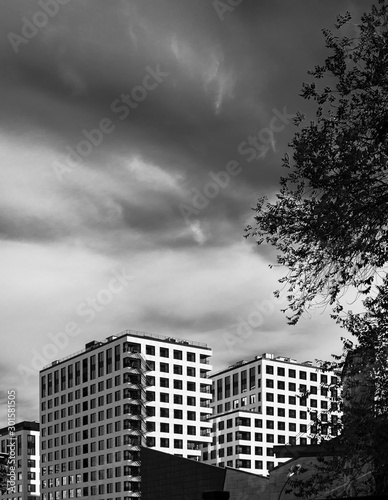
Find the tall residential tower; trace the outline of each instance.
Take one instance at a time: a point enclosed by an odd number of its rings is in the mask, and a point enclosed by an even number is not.
[[[336,386],[336,374],[324,372],[310,361],[302,363],[290,358],[265,353],[248,361],[240,361],[229,367],[211,375],[214,391],[212,404],[213,414],[211,421],[213,422],[212,443],[203,447],[203,461],[210,464],[238,468],[258,474],[266,474],[286,459],[276,459],[272,446],[280,444],[309,444],[315,440],[317,420],[321,421],[323,433],[329,437],[335,435],[338,414],[334,405]]]
[[[198,460],[201,455],[200,446],[210,442],[211,387],[212,382],[209,378],[211,349],[205,344],[128,330],[104,340],[88,342],[84,350],[59,361],[54,361],[40,372],[42,500],[56,500],[69,498],[98,496],[99,500],[127,500],[141,495],[140,458],[140,447],[144,446],[184,457]]]
[[[1,498],[12,500],[38,500],[40,497],[40,474],[39,443],[40,435],[38,422],[22,421],[13,426],[16,429],[11,431],[9,427],[0,429],[0,452],[8,454],[7,465],[8,471],[6,484],[7,490]]]

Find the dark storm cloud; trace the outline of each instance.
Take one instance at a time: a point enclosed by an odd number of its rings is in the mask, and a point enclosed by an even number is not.
[[[324,55],[323,38],[318,28],[332,24],[338,11],[337,2],[255,2],[246,0],[221,22],[211,2],[168,1],[116,2],[94,2],[91,16],[91,3],[69,3],[32,39],[15,54],[10,43],[3,51],[5,73],[1,84],[4,103],[1,122],[15,133],[31,134],[35,128],[46,131],[56,151],[54,159],[41,166],[46,175],[52,173],[52,161],[65,161],[68,148],[74,149],[85,138],[82,131],[97,128],[100,120],[106,117],[112,121],[115,130],[86,158],[85,165],[97,186],[103,179],[98,173],[110,170],[113,176],[121,177],[113,156],[130,159],[139,155],[144,164],[150,163],[173,175],[182,174],[179,184],[182,192],[172,194],[168,190],[152,193],[148,186],[138,185],[144,204],[109,193],[105,195],[120,208],[116,217],[100,217],[106,212],[105,202],[99,207],[99,192],[88,186],[81,199],[95,207],[96,218],[77,201],[79,229],[62,220],[56,232],[48,220],[38,221],[34,213],[21,221],[20,238],[53,239],[67,236],[68,231],[82,232],[123,230],[151,234],[158,244],[176,245],[197,244],[184,230],[186,222],[178,209],[182,203],[195,207],[195,193],[200,192],[212,181],[210,172],[224,171],[229,161],[239,161],[241,172],[192,219],[194,224],[205,224],[208,235],[223,245],[227,237],[240,235],[258,196],[273,190],[281,173],[280,158],[295,130],[289,117],[303,104],[296,97],[307,71]],[[147,67],[160,68],[169,75],[136,109],[127,109],[125,119],[121,97],[143,81]],[[38,2],[15,2],[2,20],[4,31],[20,33],[23,15],[30,20],[39,7]],[[84,186],[75,168],[69,183],[75,189],[68,199],[77,199]],[[225,219],[222,236],[219,230],[219,216]],[[260,158],[253,159],[255,148]],[[287,116],[282,123],[278,114]],[[275,132],[270,126],[275,118]],[[17,232],[9,228],[10,237]],[[248,145],[255,138],[256,146]],[[14,218],[15,230],[19,223]]]

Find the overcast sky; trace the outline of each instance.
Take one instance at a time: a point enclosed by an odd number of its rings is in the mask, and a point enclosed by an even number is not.
[[[299,110],[311,111],[298,95],[308,70],[322,62],[326,54],[321,28],[333,28],[337,14],[350,10],[358,20],[361,12],[370,8],[371,1],[259,0],[228,1],[194,0],[1,0],[0,161],[0,259],[2,267],[1,320],[2,343],[1,368],[2,391],[17,389],[18,419],[38,419],[38,367],[82,349],[87,342],[131,329],[205,342],[214,349],[214,370],[265,352],[294,357],[300,361],[328,358],[341,351],[340,330],[329,318],[329,311],[317,310],[291,328],[280,310],[282,304],[271,297],[283,270],[267,267],[277,259],[274,250],[243,238],[245,226],[251,222],[257,197],[275,194],[281,172],[281,159],[296,130],[290,117]],[[5,404],[0,423],[6,425]],[[352,36],[357,30],[349,26],[346,33]]]

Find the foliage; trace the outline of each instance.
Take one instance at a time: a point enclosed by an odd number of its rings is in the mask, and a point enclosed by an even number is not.
[[[258,244],[268,243],[278,249],[277,263],[288,268],[287,274],[280,280],[288,289],[289,324],[295,324],[308,306],[320,298],[340,310],[338,300],[347,287],[354,286],[361,294],[369,294],[377,271],[384,277],[388,260],[388,164],[388,7],[383,0],[379,0],[378,6],[373,6],[371,12],[364,14],[356,37],[334,36],[328,29],[323,31],[330,54],[322,65],[310,72],[314,82],[303,85],[302,97],[316,102],[316,119],[308,124],[302,115],[298,113],[295,123],[301,128],[295,135],[290,145],[293,150],[292,159],[286,154],[282,165],[290,171],[281,180],[281,189],[273,203],[265,197],[259,199],[255,211],[255,225],[246,227],[246,236],[256,237]],[[338,18],[337,29],[350,22],[350,13]],[[321,81],[325,83],[321,89],[318,85]]]
[[[344,340],[344,350],[342,356],[335,356],[335,362],[323,364],[325,369],[343,372],[337,399],[343,412],[339,428],[339,437],[323,442],[317,463],[304,470],[290,482],[290,487],[294,494],[302,498],[313,498],[319,493],[331,491],[330,498],[371,493],[388,496],[388,315],[388,277],[379,288],[376,298],[367,298],[364,302],[366,311],[362,314],[349,314],[347,318],[341,320],[345,328],[359,339],[357,346],[348,340]],[[327,437],[327,432],[323,432],[326,419],[322,419],[322,414],[316,423],[317,427],[316,438],[321,439]]]
[[[318,301],[332,305],[337,321],[357,339],[357,345],[345,340],[345,352],[326,368],[342,372],[342,384],[339,399],[343,412],[336,439],[327,440],[328,415],[319,414],[315,419],[313,437],[322,443],[317,463],[291,478],[289,484],[294,494],[303,498],[313,498],[323,491],[331,491],[331,497],[367,493],[388,495],[388,222],[388,6],[385,0],[378,0],[378,4],[362,16],[356,37],[336,36],[328,30],[323,30],[329,55],[323,63],[310,72],[313,81],[303,85],[301,97],[314,102],[316,109],[315,120],[307,124],[303,115],[298,114],[294,122],[299,128],[291,143],[292,159],[286,154],[282,163],[289,173],[280,180],[280,190],[274,202],[265,197],[258,200],[255,210],[255,225],[246,227],[246,236],[256,237],[258,245],[268,243],[278,250],[277,263],[287,269],[287,273],[280,281],[287,289],[289,324],[295,324],[307,308]],[[351,286],[364,296],[364,313],[354,314],[350,311],[343,318],[340,297]],[[338,17],[336,28],[340,30],[351,25],[351,14]]]

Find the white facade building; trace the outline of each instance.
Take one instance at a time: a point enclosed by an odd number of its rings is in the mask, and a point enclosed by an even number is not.
[[[128,330],[99,342],[88,342],[84,350],[60,361],[55,361],[41,371],[41,432],[42,500],[56,500],[77,497],[91,497],[98,496],[99,500],[126,500],[140,495],[140,445],[188,458],[199,460],[202,445],[210,442],[211,386],[212,382],[209,378],[211,349],[204,344]]]
[[[0,452],[8,454],[8,461],[7,490],[0,498],[18,500],[37,500],[40,495],[40,471],[39,448],[40,437],[39,426],[38,422],[22,421],[11,427],[16,427],[11,432],[9,427],[0,429]]]
[[[212,443],[203,447],[202,461],[215,465],[233,467],[257,474],[265,474],[287,459],[277,459],[273,450],[273,445],[286,444],[309,444],[315,441],[316,426],[317,420],[321,422],[323,433],[327,434],[328,438],[334,435],[337,418],[335,403],[330,401],[335,395],[336,376],[332,373],[324,372],[311,362],[299,363],[293,359],[266,353],[248,361],[242,361],[209,376],[213,381],[213,417]]]

